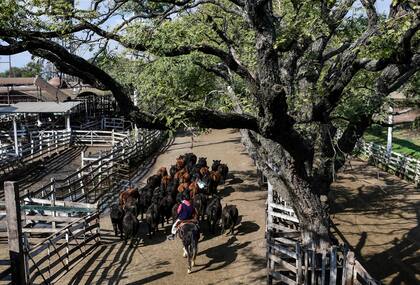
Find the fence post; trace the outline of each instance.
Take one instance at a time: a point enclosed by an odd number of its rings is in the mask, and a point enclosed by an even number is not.
[[[272,268],[273,263],[271,261],[270,256],[272,253],[271,245],[270,242],[271,238],[270,235],[270,231],[267,231],[266,233],[267,241],[267,245],[266,243],[267,249],[267,285],[272,285],[273,281],[272,274],[272,270],[273,272],[274,268]]]
[[[69,262],[69,229],[66,229],[65,238],[66,244],[65,253],[66,251],[65,260],[65,265],[67,268],[68,270]]]
[[[273,203],[273,188],[270,182],[267,180],[268,187],[267,204],[267,230],[270,230],[272,227],[273,222],[273,218],[271,214],[272,209],[271,208],[271,203]]]
[[[24,233],[23,234],[24,252],[28,253],[24,255],[25,273],[25,274],[26,281],[29,285],[30,283],[29,259],[28,254],[29,254],[29,244],[28,240],[27,235],[28,234]]]
[[[330,285],[336,285],[337,277],[337,248],[336,246],[332,246],[330,252]]]
[[[81,154],[81,167],[83,170],[84,166],[84,151],[82,151]]]
[[[52,182],[51,189],[51,206],[54,207],[55,207],[56,195],[55,182],[55,178],[51,178],[51,184]],[[52,229],[56,229],[56,223],[54,220],[52,223]],[[56,217],[56,213],[55,209],[52,213],[52,216],[55,217]]]
[[[22,234],[21,215],[19,194],[19,190],[18,186],[16,182],[7,181],[4,183],[5,199],[7,223],[8,242],[12,276],[12,284],[17,285],[21,284],[26,285],[26,276],[24,256]]]
[[[346,257],[345,261],[343,265],[343,269],[342,284],[345,285],[352,285],[353,277],[353,273],[355,261],[354,258],[354,253],[350,251],[349,251],[346,256]]]
[[[31,160],[33,158],[34,150],[34,142],[32,138],[31,140]]]

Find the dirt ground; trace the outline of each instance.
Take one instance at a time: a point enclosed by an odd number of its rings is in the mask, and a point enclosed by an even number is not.
[[[219,159],[228,164],[232,176],[220,189],[223,197],[222,204],[233,204],[237,205],[241,219],[236,236],[209,235],[205,223],[200,227],[204,233],[199,242],[199,251],[193,273],[188,276],[186,260],[182,256],[182,248],[179,238],[173,241],[167,241],[166,236],[170,230],[170,225],[166,225],[164,230],[161,226],[157,235],[151,239],[145,236],[145,223],[141,225],[141,241],[138,247],[133,249],[113,237],[112,227],[108,216],[101,218],[102,245],[61,279],[58,283],[65,284],[220,284],[265,284],[265,240],[264,236],[265,224],[265,207],[266,191],[260,191],[256,183],[256,171],[252,161],[245,152],[238,133],[231,130],[215,131],[195,138],[194,147],[191,151],[191,136],[177,137],[174,143],[165,152],[158,156],[156,162],[146,177],[156,172],[159,167],[164,166],[168,167],[175,162],[175,158],[182,154],[192,151],[198,156],[205,156],[211,165],[212,159]]]
[[[361,161],[351,161],[352,169],[348,168],[339,174],[338,180],[333,186],[333,193],[336,198],[336,204],[332,211],[332,219],[338,228],[338,232],[352,247],[356,254],[357,258],[374,278],[380,280],[385,284],[402,284],[411,285],[420,284],[420,191],[412,184],[404,181],[393,175],[384,172]]]

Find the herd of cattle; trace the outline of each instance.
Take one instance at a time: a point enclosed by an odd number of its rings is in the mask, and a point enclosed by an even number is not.
[[[169,174],[166,167],[161,167],[156,174],[148,177],[146,186],[140,189],[136,188],[129,188],[119,194],[119,203],[112,206],[110,213],[111,221],[116,235],[127,240],[131,238],[132,244],[135,242],[139,228],[138,214],[143,221],[144,214],[148,229],[148,234],[150,238],[155,234],[160,223],[164,226],[165,219],[168,224],[171,217],[174,222],[177,218],[177,209],[179,204],[187,191],[196,211],[198,220],[206,219],[211,233],[215,233],[217,225],[221,222],[222,234],[227,228],[232,235],[234,228],[238,220],[238,211],[235,205],[226,205],[222,211],[221,199],[217,189],[218,185],[225,183],[229,172],[228,166],[215,159],[209,169],[206,158],[201,156],[198,160],[196,155],[191,152],[176,158],[176,164],[170,167]]]

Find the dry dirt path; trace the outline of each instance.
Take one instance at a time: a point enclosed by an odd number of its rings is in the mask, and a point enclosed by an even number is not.
[[[177,137],[175,141],[165,152],[158,156],[156,162],[146,177],[156,172],[159,167],[174,164],[175,158],[182,154],[192,151],[198,156],[205,156],[210,164],[213,159],[219,159],[228,164],[234,178],[228,179],[227,183],[220,187],[223,198],[222,203],[232,203],[238,206],[241,222],[237,229],[239,233],[235,236],[208,235],[206,225],[201,226],[204,233],[199,243],[199,252],[193,274],[187,275],[186,261],[182,256],[182,250],[179,238],[171,242],[166,240],[170,225],[164,229],[160,227],[158,235],[150,239],[146,237],[144,223],[141,227],[141,234],[142,240],[137,248],[132,249],[113,237],[112,229],[108,216],[101,218],[101,228],[103,244],[61,279],[58,283],[65,284],[216,284],[265,284],[265,241],[264,237],[265,223],[265,206],[266,192],[258,189],[256,182],[256,171],[252,161],[244,151],[239,134],[232,130],[215,130],[210,133],[195,138],[194,147],[191,151],[191,137]]]
[[[332,218],[342,235],[353,248],[357,255],[359,260],[373,277],[381,281],[385,284],[402,284],[411,285],[420,284],[420,192],[413,184],[406,182],[395,176],[382,171],[361,161],[352,161],[352,169],[348,168],[339,174],[338,180],[333,186],[333,193],[336,198],[336,203],[332,213]]]

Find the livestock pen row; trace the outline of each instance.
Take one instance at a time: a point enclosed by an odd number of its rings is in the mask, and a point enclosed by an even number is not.
[[[131,175],[145,167],[147,160],[162,144],[167,134],[159,131],[141,130],[137,136],[128,135],[109,151],[104,153],[94,161],[85,160],[84,166],[74,173],[61,180],[53,180],[39,189],[19,191],[18,183],[13,183],[14,190],[4,190],[10,192],[6,196],[7,225],[9,234],[9,242],[12,273],[14,280],[19,280],[17,284],[49,284],[58,279],[69,270],[91,250],[98,246],[100,241],[99,228],[99,214],[108,202],[116,197],[121,188],[128,183]],[[17,200],[13,205],[7,202],[12,200]],[[10,198],[12,191],[16,198]],[[14,224],[13,220],[20,221]]]

